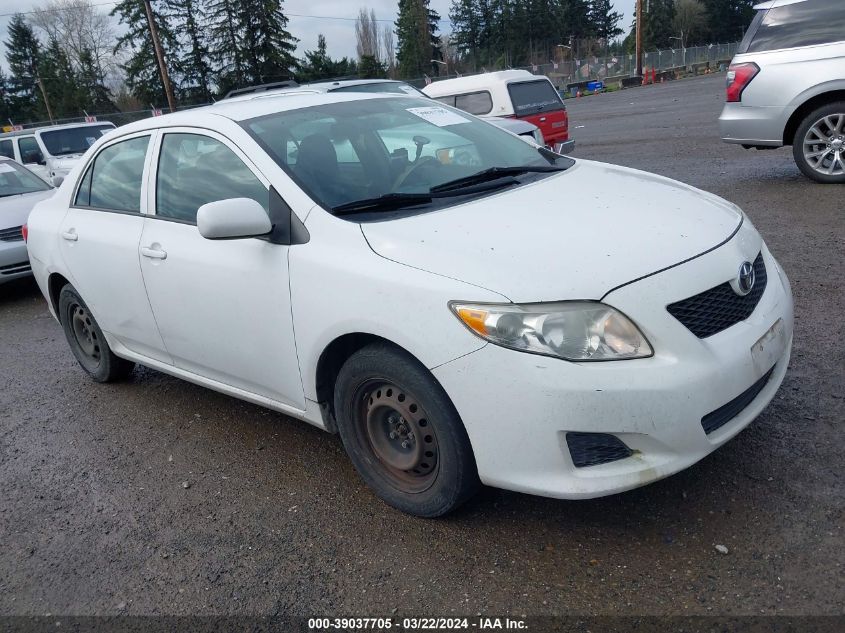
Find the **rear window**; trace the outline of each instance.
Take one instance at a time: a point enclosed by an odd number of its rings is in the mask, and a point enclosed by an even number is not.
[[[739,49],[739,53],[767,51],[824,44],[845,41],[845,2],[841,0],[807,0],[795,3],[760,11],[752,23]]]
[[[564,109],[564,106],[557,92],[548,80],[543,79],[539,80],[507,84],[516,116],[525,116],[538,113]]]

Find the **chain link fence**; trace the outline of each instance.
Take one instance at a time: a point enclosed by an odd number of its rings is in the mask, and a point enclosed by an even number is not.
[[[561,90],[573,85],[592,81],[617,82],[636,76],[636,62],[635,55],[609,55],[601,57],[591,57],[518,67],[538,75],[545,75]],[[661,50],[643,53],[642,73],[664,73],[670,71],[681,73],[698,73],[708,69],[712,71],[724,69],[737,52],[739,43],[713,44],[703,46]],[[429,78],[420,78],[408,82],[420,88],[430,81],[436,81],[461,76],[455,73]],[[501,68],[488,67],[484,71],[504,70]]]

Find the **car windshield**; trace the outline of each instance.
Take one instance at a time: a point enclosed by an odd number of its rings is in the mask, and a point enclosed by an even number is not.
[[[104,134],[114,129],[113,124],[96,125],[66,128],[49,131],[43,131],[39,134],[50,155],[55,156],[84,153],[92,145]]]
[[[530,178],[548,177],[547,171],[572,165],[572,161],[532,145],[492,125],[449,107],[415,98],[373,98],[347,102],[333,103],[276,113],[244,121],[242,125],[285,171],[313,198],[325,208],[332,209],[357,202],[387,197],[409,199],[452,187],[443,187],[485,173],[484,181],[515,174],[514,169],[524,167]]]
[[[36,192],[49,190],[50,188],[44,181],[25,168],[11,161],[4,160],[0,160],[0,198],[10,196]]]

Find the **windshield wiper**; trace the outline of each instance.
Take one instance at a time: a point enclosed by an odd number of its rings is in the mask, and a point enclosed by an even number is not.
[[[332,207],[332,211],[334,215],[343,215],[371,211],[392,210],[431,202],[433,198],[430,194],[424,193],[390,193],[378,197],[358,200]]]
[[[471,175],[446,182],[430,189],[430,193],[434,194],[461,188],[497,179],[507,176],[515,176],[520,174],[538,172],[536,173],[556,172],[565,170],[567,168],[550,165],[522,165],[524,166],[504,167],[493,167],[483,170]]]

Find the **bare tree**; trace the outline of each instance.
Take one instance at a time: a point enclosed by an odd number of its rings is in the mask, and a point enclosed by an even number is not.
[[[374,10],[369,10],[365,7],[360,8],[358,17],[355,24],[355,29],[357,44],[356,50],[359,60],[365,56],[371,56],[377,63],[381,63],[382,57],[380,48],[380,31]]]
[[[32,24],[44,32],[48,38],[54,38],[66,54],[75,68],[79,68],[80,62],[86,55],[90,55],[98,69],[104,75],[111,75],[117,68],[117,61],[113,53],[115,38],[114,26],[108,15],[97,10],[90,0],[48,0],[45,4],[35,10],[30,17]]]
[[[394,33],[391,25],[383,25],[381,41],[384,55],[384,62],[386,63],[389,77],[395,78],[396,63],[395,62],[395,52]]]
[[[703,35],[707,25],[707,11],[701,0],[675,0],[675,15],[673,21],[673,27],[676,32],[680,34],[682,47],[686,47],[689,41],[694,42]]]

